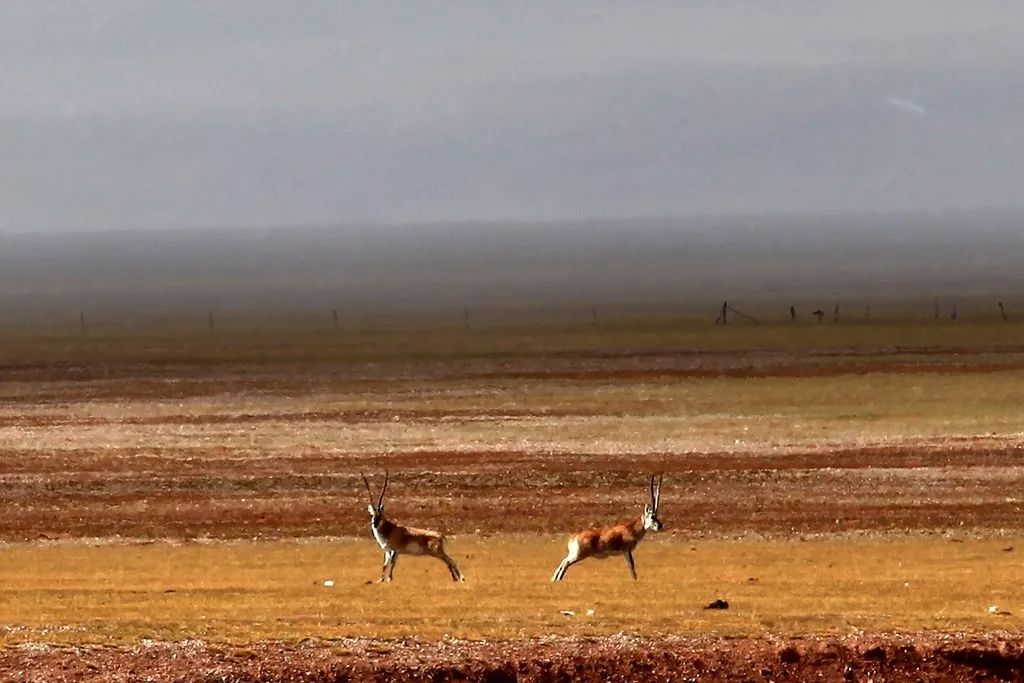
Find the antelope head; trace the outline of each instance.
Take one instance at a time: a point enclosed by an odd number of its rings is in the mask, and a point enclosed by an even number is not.
[[[365,475],[361,474],[365,486],[369,497],[368,512],[370,516],[372,526],[377,527],[384,516],[384,498],[388,482],[389,473],[386,469],[384,482],[376,502],[374,501],[374,497],[369,483]]]
[[[651,503],[645,506],[642,519],[644,529],[651,531],[658,532],[663,529],[663,525],[657,515],[660,501],[661,486],[663,475],[659,475],[656,485],[655,478],[652,474],[650,481],[650,491]]]

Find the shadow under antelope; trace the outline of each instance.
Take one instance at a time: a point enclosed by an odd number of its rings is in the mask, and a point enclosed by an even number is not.
[[[552,582],[562,581],[569,567],[590,557],[601,559],[614,555],[623,554],[634,580],[638,579],[632,553],[647,531],[660,532],[664,526],[657,516],[663,475],[659,476],[656,484],[652,474],[650,481],[650,504],[645,506],[643,514],[639,518],[602,528],[585,530],[577,533],[568,541],[568,553],[556,569],[551,579]]]
[[[379,582],[392,581],[398,554],[435,557],[445,563],[454,581],[465,581],[464,577],[453,560],[446,552],[444,536],[438,532],[401,526],[385,518],[384,513],[384,498],[390,474],[386,471],[383,485],[376,503],[367,478],[361,474],[370,501],[368,508],[371,529],[374,539],[384,551],[384,562]]]

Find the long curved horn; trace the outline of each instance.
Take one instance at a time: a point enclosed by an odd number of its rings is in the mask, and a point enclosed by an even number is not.
[[[660,473],[659,476],[657,486],[655,490],[654,501],[654,508],[656,512],[659,507],[660,503],[660,499],[663,477],[663,473]],[[652,478],[652,484],[653,482],[653,476]]]
[[[370,485],[367,479],[364,474],[360,473],[365,486],[368,493],[370,505],[374,504],[373,503],[373,496]]]
[[[385,477],[378,501],[377,506],[380,507],[383,502],[389,479],[389,473],[387,469],[385,472]]]
[[[652,509],[656,509],[656,504],[655,481],[655,475],[651,475],[649,485],[649,489],[651,504]]]

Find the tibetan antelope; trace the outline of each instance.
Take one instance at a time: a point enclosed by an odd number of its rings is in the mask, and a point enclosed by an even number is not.
[[[446,553],[444,536],[438,532],[400,526],[385,518],[384,513],[384,499],[389,476],[386,470],[383,486],[375,504],[369,481],[361,474],[369,496],[370,503],[368,507],[371,529],[374,539],[384,551],[384,562],[379,582],[392,581],[398,554],[423,555],[437,558],[445,563],[454,582],[465,580],[453,559]]]
[[[655,476],[650,477],[650,504],[645,506],[643,514],[638,518],[603,528],[584,530],[574,535],[568,542],[568,552],[553,574],[552,582],[561,581],[570,566],[590,557],[603,559],[612,555],[624,554],[628,566],[634,580],[638,579],[632,553],[647,531],[659,532],[664,527],[657,515],[660,499],[662,474],[655,485]]]

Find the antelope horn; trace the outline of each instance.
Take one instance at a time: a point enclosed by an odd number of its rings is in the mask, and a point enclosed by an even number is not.
[[[378,501],[377,505],[379,508],[382,504],[388,484],[389,478],[389,473],[386,469],[385,473],[385,477]]]
[[[365,475],[361,473],[361,476],[365,486],[368,493],[370,503],[373,504],[373,497],[370,485]]]
[[[653,474],[650,479],[649,487],[650,493],[651,505],[652,509],[656,509],[656,504],[655,481],[655,477]]]
[[[656,512],[660,504],[660,499],[663,477],[663,473],[660,473],[655,491],[654,506]],[[652,479],[653,482],[653,476]]]

